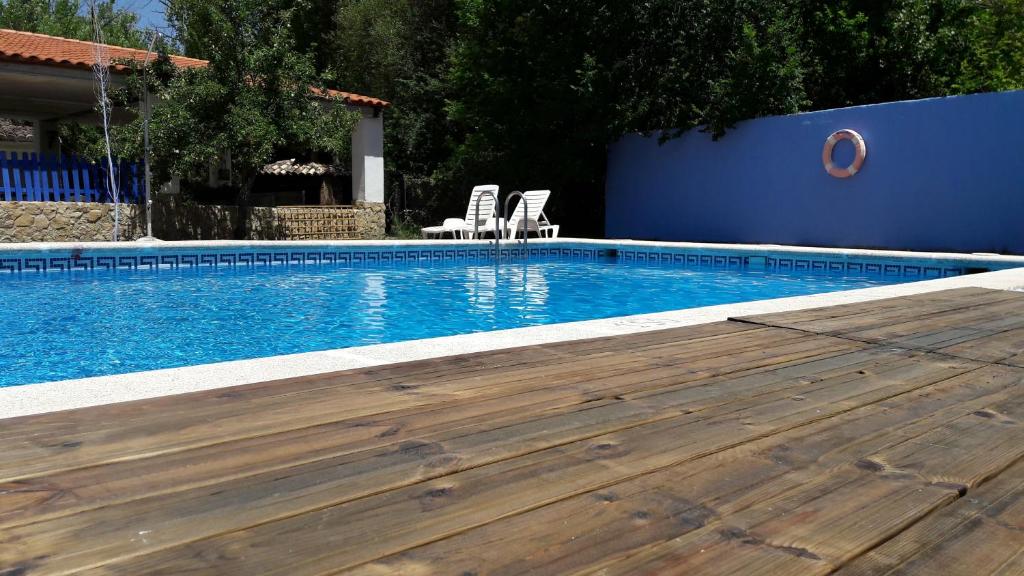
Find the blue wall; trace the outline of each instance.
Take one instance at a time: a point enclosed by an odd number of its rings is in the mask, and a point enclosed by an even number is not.
[[[611,147],[609,158],[606,204],[606,236],[614,238],[789,244],[796,245],[1011,253],[1024,254],[1024,92],[1019,91],[891,103],[753,120],[740,124],[717,142],[696,130],[659,146],[657,137],[627,136]],[[869,152],[860,173],[841,180],[827,175],[821,163],[822,146],[830,133],[847,127],[863,135]],[[837,165],[847,165],[854,155],[851,142],[841,141],[833,154]]]

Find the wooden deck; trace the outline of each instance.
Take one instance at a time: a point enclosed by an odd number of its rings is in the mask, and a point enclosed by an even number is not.
[[[1023,574],[1024,558],[1024,293],[964,289],[891,300],[750,318],[680,329],[431,360],[0,421],[0,574],[170,575],[477,574],[827,574]]]

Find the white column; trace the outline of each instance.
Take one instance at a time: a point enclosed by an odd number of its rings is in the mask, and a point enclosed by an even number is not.
[[[354,202],[384,203],[383,117],[383,111],[363,107],[362,116],[352,131],[352,172],[353,198]]]

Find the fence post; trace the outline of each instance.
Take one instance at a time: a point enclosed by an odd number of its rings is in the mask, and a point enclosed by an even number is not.
[[[40,187],[41,201],[59,200],[56,194],[51,193],[56,192],[54,184],[51,180],[52,173],[51,170],[52,167],[49,154],[44,153],[40,153],[40,177],[41,185]]]
[[[118,165],[118,175],[120,196],[120,200],[122,203],[126,203],[130,201],[131,191],[131,183],[132,173],[130,169],[130,163],[125,160],[119,160]]]
[[[59,201],[66,202],[70,200],[68,192],[63,175],[63,165],[59,154],[54,153],[51,158],[53,184],[56,192],[54,197]]]
[[[139,172],[140,162],[132,162],[130,164],[133,195],[133,202],[137,203],[140,199],[140,187]]]
[[[12,153],[11,164],[14,192],[14,198],[17,202],[23,200],[22,184],[23,172],[21,169],[22,163],[18,158],[18,153]]]
[[[68,199],[70,200],[74,199],[75,202],[82,202],[79,199],[79,192],[80,190],[78,180],[78,173],[75,169],[75,165],[68,156],[64,156],[60,158],[60,160],[65,168],[65,173],[68,174]]]
[[[24,159],[26,172],[25,177],[25,186],[27,194],[26,201],[35,202],[39,200],[39,171],[37,167],[39,164],[39,158],[34,152],[31,154],[26,154]]]
[[[0,182],[2,182],[4,197],[4,201],[10,201],[12,193],[11,185],[8,170],[8,165],[6,153],[0,150]]]
[[[76,161],[80,166],[84,184],[83,188],[87,202],[93,202],[94,187],[91,184],[91,164],[79,158]]]

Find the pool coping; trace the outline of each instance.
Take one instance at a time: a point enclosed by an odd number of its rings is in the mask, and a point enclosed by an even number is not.
[[[933,253],[740,244],[718,244],[565,238],[549,240],[533,240],[529,243],[575,243],[591,245],[749,251],[753,250],[883,258],[903,258],[975,261],[979,259],[1023,267],[961,276],[811,295],[754,301],[629,316],[527,327],[322,351],[51,382],[0,388],[0,419],[200,391],[294,377],[312,375],[454,355],[627,334],[721,321],[733,317],[861,302],[966,287],[1024,291],[1024,257],[983,254]],[[201,241],[145,243],[53,243],[0,245],[0,251],[89,249],[116,250],[150,247],[173,249],[285,246],[354,246],[439,245],[438,241]],[[489,241],[445,241],[464,245]]]

